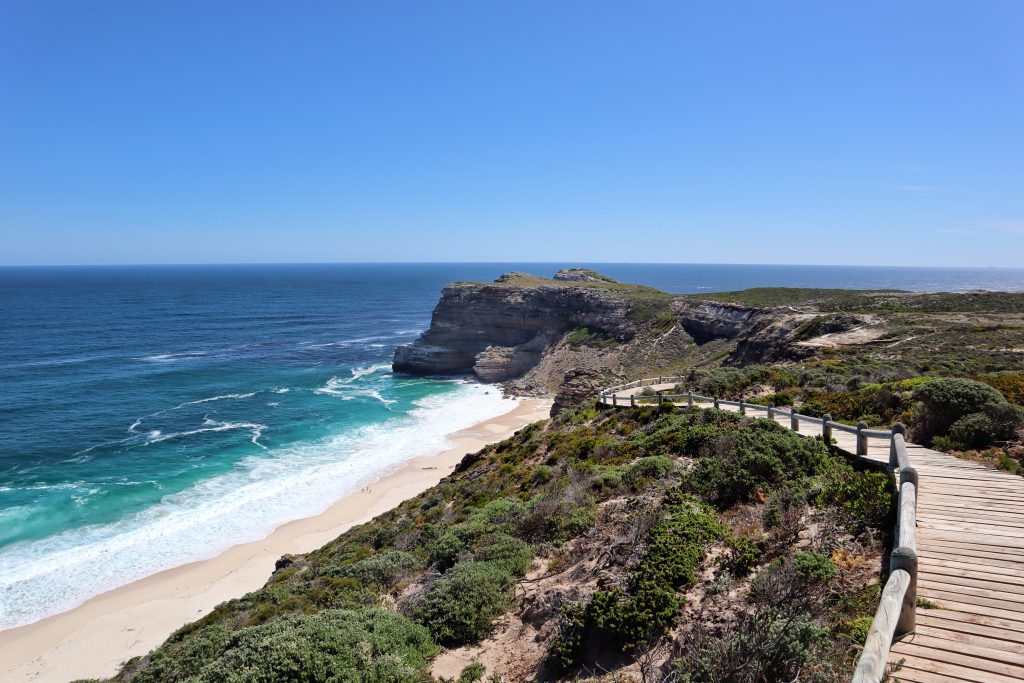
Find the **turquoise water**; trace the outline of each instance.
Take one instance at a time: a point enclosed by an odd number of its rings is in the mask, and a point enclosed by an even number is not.
[[[76,268],[0,268],[0,593],[0,628],[23,624],[69,608],[94,595],[167,568],[212,556],[234,544],[261,538],[285,521],[319,513],[334,501],[404,460],[445,448],[447,434],[513,408],[495,390],[461,381],[395,377],[389,370],[394,345],[413,340],[427,325],[441,285],[451,280],[489,280],[513,268],[550,276],[558,265],[522,264],[375,265]],[[759,266],[646,266],[620,264],[594,266],[616,277],[679,292],[708,291],[766,285],[927,289],[1024,288],[1024,272],[1012,270],[875,269]]]

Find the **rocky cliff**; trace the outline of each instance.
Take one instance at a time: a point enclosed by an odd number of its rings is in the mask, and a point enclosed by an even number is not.
[[[502,381],[521,376],[539,363],[545,351],[571,331],[585,329],[600,337],[620,343],[629,341],[636,334],[636,326],[628,317],[632,302],[614,290],[583,286],[581,281],[540,281],[522,274],[507,274],[491,284],[458,283],[445,287],[433,314],[430,328],[413,344],[397,347],[392,368],[397,372],[416,375],[444,375],[473,374],[485,381]]]
[[[556,393],[556,409],[573,405],[603,382],[654,374],[669,374],[697,366],[800,359],[814,350],[796,343],[816,332],[846,329],[858,324],[859,318],[777,306],[759,306],[672,295],[649,288],[619,283],[594,271],[568,268],[549,280],[522,273],[507,273],[492,283],[455,283],[444,288],[428,330],[414,343],[396,348],[392,369],[411,375],[472,375],[485,382],[504,382],[511,391],[526,393]]]

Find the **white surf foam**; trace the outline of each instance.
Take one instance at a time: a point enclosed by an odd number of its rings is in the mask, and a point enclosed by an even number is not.
[[[235,393],[222,395],[181,403],[170,410],[177,410],[189,405],[197,405],[211,402],[234,399],[246,399],[255,396],[256,392],[251,392],[247,393]]]
[[[303,443],[272,451],[265,456],[244,458],[231,472],[202,481],[182,492],[164,497],[160,503],[116,523],[84,527],[36,541],[17,543],[0,550],[0,628],[11,628],[72,608],[93,596],[156,572],[214,556],[234,544],[258,540],[285,522],[317,514],[337,500],[410,458],[438,452],[451,445],[446,435],[511,410],[515,404],[480,384],[461,384],[450,393],[423,398],[409,414],[315,442]],[[209,422],[204,428],[256,428],[255,424]]]
[[[199,358],[208,354],[203,351],[192,351],[188,352],[182,352],[162,354],[157,354],[143,357],[141,360],[152,362],[171,362],[181,360],[185,360],[193,358]]]

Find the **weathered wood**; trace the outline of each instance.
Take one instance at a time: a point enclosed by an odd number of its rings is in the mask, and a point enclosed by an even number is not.
[[[1024,667],[967,655],[938,648],[906,642],[902,642],[892,649],[906,655],[938,662],[943,662],[1002,676],[1007,676],[1016,681],[1024,680]]]
[[[883,590],[881,598],[853,677],[853,683],[877,683],[883,678],[889,659],[889,652],[906,593],[911,584],[911,576],[907,571],[897,570],[892,572]]]

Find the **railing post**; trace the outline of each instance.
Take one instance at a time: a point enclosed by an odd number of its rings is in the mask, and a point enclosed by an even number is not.
[[[689,390],[687,395],[688,405],[689,408],[693,408],[694,403],[693,394],[692,390]]]
[[[856,443],[856,456],[867,456],[867,446],[868,440],[867,436],[863,434],[863,431],[868,428],[868,424],[862,421],[857,424]]]
[[[774,415],[774,407],[772,406],[768,406],[767,409],[767,418],[769,419],[773,419]]]
[[[790,418],[790,428],[794,431],[799,432],[799,421],[796,415],[795,407],[791,407]]]
[[[612,397],[612,405],[617,407],[618,403],[618,401],[617,403],[618,398],[617,394],[613,394]]]
[[[713,404],[715,409],[719,409],[720,408],[719,404],[719,400],[716,396],[713,401]]]
[[[825,414],[822,419],[822,436],[826,443],[826,444],[830,444],[832,439],[832,431],[831,427],[829,423],[832,419],[831,414]]]
[[[890,574],[899,569],[905,570],[910,576],[910,582],[904,598],[894,635],[898,638],[916,630],[916,606],[917,592],[918,558],[916,553],[912,548],[898,547],[891,552],[889,567]]]
[[[635,407],[635,395],[631,394],[630,397],[630,407]]]
[[[901,434],[906,440],[907,428],[903,423],[896,423],[891,428],[892,435],[891,436],[889,458],[889,468],[894,469],[898,467],[898,461],[896,445],[896,435]]]
[[[739,412],[742,416],[746,414],[744,401],[741,399],[739,402]]]

